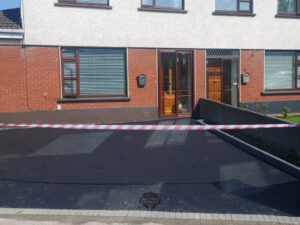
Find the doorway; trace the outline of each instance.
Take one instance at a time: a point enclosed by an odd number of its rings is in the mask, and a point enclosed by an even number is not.
[[[168,116],[172,117],[177,116],[186,116],[191,115],[193,107],[193,56],[192,51],[179,50],[159,50],[159,114],[161,117]]]
[[[227,104],[232,105],[236,107],[239,105],[239,58],[222,58],[219,54],[219,58],[214,57],[210,58],[208,57],[206,64],[207,64],[206,70],[207,72],[207,98],[213,100]]]

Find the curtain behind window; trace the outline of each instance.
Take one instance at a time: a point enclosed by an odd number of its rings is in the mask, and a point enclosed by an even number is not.
[[[276,51],[266,51],[265,56],[265,89],[288,89],[295,88],[295,54],[294,52]]]
[[[107,95],[126,94],[126,49],[79,49],[80,82],[80,95]]]
[[[291,13],[296,13],[296,1],[298,0],[278,0],[278,12]]]

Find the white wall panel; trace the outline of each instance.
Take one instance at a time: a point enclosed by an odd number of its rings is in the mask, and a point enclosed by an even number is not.
[[[137,11],[140,6],[140,0],[110,0],[113,10],[86,8],[62,7],[53,6],[58,0],[24,0],[25,28],[25,43],[29,45],[51,45],[74,46],[142,47],[169,48],[224,48],[247,49],[300,49],[300,19],[284,19],[274,18],[277,11],[277,0],[254,0],[254,9],[255,17],[221,16],[211,15],[214,10],[214,0],[185,0],[188,14],[149,12]]]

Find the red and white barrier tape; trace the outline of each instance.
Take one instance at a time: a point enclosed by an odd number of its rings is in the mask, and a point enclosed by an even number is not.
[[[87,130],[146,130],[161,130],[165,131],[172,130],[178,131],[193,130],[232,130],[255,129],[259,129],[282,128],[291,128],[300,127],[300,124],[264,124],[242,125],[106,125],[84,124],[26,124],[4,123],[0,123],[0,126],[5,127],[13,127],[36,128],[41,128],[64,129]]]

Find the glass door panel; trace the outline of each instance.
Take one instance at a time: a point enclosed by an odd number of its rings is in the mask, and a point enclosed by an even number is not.
[[[232,59],[228,60],[223,60],[222,71],[222,102],[226,104],[232,105],[237,107],[238,103],[238,60]]]
[[[161,53],[161,66],[160,70],[161,76],[160,80],[161,88],[160,86],[161,92],[161,99],[160,110],[162,115],[175,115],[176,113],[176,103],[175,99],[176,93],[176,68],[175,64],[176,60],[176,54],[174,53]]]
[[[231,60],[224,60],[223,63],[223,70],[222,77],[223,75],[222,84],[223,88],[222,89],[222,101],[223,103],[231,105],[232,103],[232,77],[231,64]]]
[[[180,114],[190,114],[192,111],[192,54],[190,53],[182,52],[178,52],[177,56],[178,58],[178,62],[177,66],[178,71],[177,82],[177,113]]]

